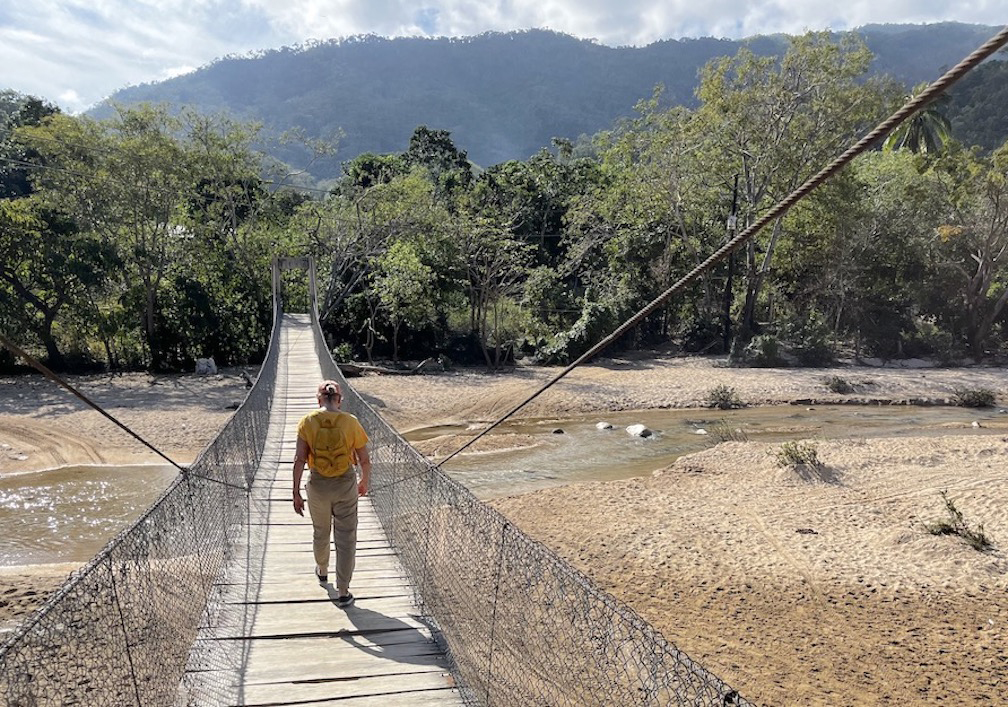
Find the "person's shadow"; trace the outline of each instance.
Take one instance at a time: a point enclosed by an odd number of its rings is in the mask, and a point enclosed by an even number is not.
[[[446,671],[450,669],[449,661],[429,632],[425,633],[419,628],[401,620],[361,606],[357,602],[347,607],[337,607],[345,613],[356,629],[339,637],[361,651],[375,657],[407,664],[433,666]],[[324,585],[330,600],[335,607],[339,593],[331,582]],[[421,618],[415,617],[418,623],[424,623]]]

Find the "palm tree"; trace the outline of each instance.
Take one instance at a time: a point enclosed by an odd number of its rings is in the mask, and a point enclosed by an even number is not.
[[[951,124],[941,109],[949,103],[948,94],[942,94],[928,106],[917,112],[903,122],[888,136],[883,144],[883,150],[889,151],[906,148],[915,153],[940,153],[951,139]],[[915,87],[910,97],[917,95],[927,87],[926,83]]]

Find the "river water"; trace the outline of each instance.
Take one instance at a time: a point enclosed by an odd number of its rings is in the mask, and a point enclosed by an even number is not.
[[[143,465],[121,466],[93,465],[61,467],[57,469],[0,476],[0,566],[64,562],[87,562],[119,532],[133,521],[161,495],[179,471],[170,465]]]
[[[556,419],[535,419],[506,423],[489,434],[530,434],[537,442],[532,448],[459,455],[443,468],[481,498],[488,498],[581,481],[619,479],[647,475],[684,455],[707,448],[729,436],[772,442],[794,439],[859,438],[886,436],[960,434],[1008,434],[1008,415],[993,409],[979,411],[953,407],[776,406],[728,411],[696,410],[660,410],[627,412]],[[69,467],[0,477],[0,566],[58,562],[86,562],[161,495],[178,471],[170,465],[96,466]],[[444,426],[414,430],[405,436],[412,441],[465,432],[466,426]],[[645,424],[655,436],[645,439],[630,436],[624,429],[630,424]],[[604,420],[614,425],[612,430],[598,430],[595,423]]]
[[[557,419],[523,420],[503,424],[488,434],[524,434],[533,436],[538,444],[528,449],[462,454],[447,462],[442,469],[471,489],[479,497],[488,498],[581,481],[620,479],[646,475],[673,462],[678,457],[708,448],[726,438],[743,438],[753,441],[775,442],[800,439],[856,438],[958,434],[1008,434],[1008,416],[995,409],[974,410],[956,407],[880,406],[767,406],[725,411],[704,409],[635,411]],[[405,436],[414,442],[444,434],[465,434],[466,426],[444,426],[413,430]],[[630,436],[624,428],[633,424],[645,424],[655,435],[646,439]],[[614,429],[602,431],[595,427],[600,420],[611,423]]]

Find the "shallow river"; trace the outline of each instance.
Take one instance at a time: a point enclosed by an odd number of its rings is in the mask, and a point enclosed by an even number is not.
[[[646,475],[673,462],[679,456],[699,451],[718,443],[728,432],[755,441],[773,442],[796,439],[859,438],[890,436],[962,434],[1008,434],[1008,416],[995,409],[974,410],[955,407],[868,406],[770,406],[727,411],[701,409],[637,411],[563,419],[525,420],[503,424],[488,434],[525,434],[534,436],[538,444],[528,449],[461,454],[445,464],[443,469],[483,499],[578,481],[619,479]],[[405,436],[412,441],[465,432],[465,426],[443,426],[413,430]],[[645,439],[630,436],[624,428],[640,422],[655,432],[653,437]],[[595,426],[600,420],[613,424],[612,430],[599,431]]]
[[[94,466],[64,467],[53,470],[0,476],[0,565],[5,566],[40,563],[88,561],[113,537],[135,519],[161,495],[178,471],[170,465]]]
[[[656,410],[505,423],[490,434],[524,434],[533,436],[538,444],[526,449],[460,455],[444,466],[446,471],[484,499],[579,481],[618,479],[650,474],[679,457],[715,445],[728,431],[755,441],[781,441],[791,439],[947,434],[1008,434],[1008,416],[993,409],[978,411],[952,407],[856,406],[777,406],[730,411],[692,410]],[[145,465],[137,466],[80,466],[0,477],[0,566],[55,562],[86,562],[152,503],[169,484],[177,472],[172,466]],[[411,431],[406,437],[413,441],[466,431],[464,427],[436,427]],[[629,436],[624,427],[641,422],[656,433],[649,440]],[[603,419],[615,427],[602,432],[595,427]]]

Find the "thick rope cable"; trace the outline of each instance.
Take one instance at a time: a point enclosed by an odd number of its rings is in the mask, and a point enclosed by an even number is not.
[[[0,343],[17,356],[21,358],[47,378],[68,391],[87,405],[95,410],[174,467],[183,475],[188,475],[191,471],[176,462],[125,424],[120,421],[95,402],[82,393],[70,383],[51,370],[0,332]],[[216,483],[237,488],[244,488],[208,477],[201,477]]]
[[[529,396],[451,454],[434,466],[439,468],[516,413],[583,363],[593,357],[639,323],[687,285],[719,263],[753,237],[769,223],[782,216],[799,201],[888,134],[907,118],[926,106],[973,68],[1008,42],[1008,25],[1002,30],[900,108],[855,144],[806,181],[752,224],[737,235],[603,339]]]

